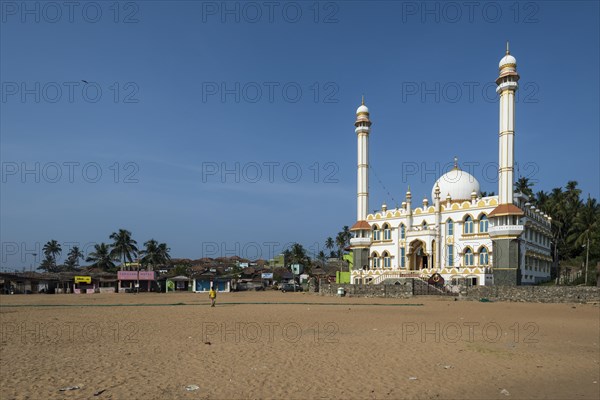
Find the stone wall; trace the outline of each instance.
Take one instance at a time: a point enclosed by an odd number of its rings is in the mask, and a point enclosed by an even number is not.
[[[555,303],[582,303],[595,302],[600,303],[600,288],[596,287],[570,286],[473,286],[462,288],[461,295],[468,300],[477,300],[484,298],[500,301],[528,302]]]
[[[413,296],[413,286],[411,280],[406,280],[398,285],[366,285],[344,284],[321,284],[319,288],[319,295],[337,296],[338,287],[344,288],[345,292],[345,296],[352,297],[373,297],[396,298],[408,298]]]
[[[600,303],[600,287],[566,286],[472,286],[468,287],[464,286],[460,288],[460,295],[459,299],[476,301],[484,298],[496,301],[528,302],[541,303]],[[415,283],[412,279],[402,279],[400,285],[365,285],[343,284],[321,284],[319,288],[319,295],[337,296],[338,287],[344,288],[345,296],[352,297],[395,298],[412,298],[416,292]]]

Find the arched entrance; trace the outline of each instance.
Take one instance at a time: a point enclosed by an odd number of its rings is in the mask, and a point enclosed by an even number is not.
[[[417,239],[410,243],[409,252],[409,270],[420,270],[429,267],[428,259],[428,255],[425,251],[425,243]]]

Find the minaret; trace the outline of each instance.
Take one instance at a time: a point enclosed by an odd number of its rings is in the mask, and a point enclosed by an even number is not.
[[[435,250],[435,258],[433,261],[433,268],[437,269],[441,269],[441,248],[442,250],[441,241],[441,228],[441,191],[437,182],[434,189],[434,196],[435,218],[436,237]]]
[[[499,63],[499,76],[496,80],[497,87],[496,91],[500,96],[499,105],[500,105],[499,122],[499,204],[513,204],[514,166],[514,146],[515,124],[515,94],[518,88],[518,81],[520,77],[516,70],[516,59],[510,53],[508,41],[506,47],[506,54]]]
[[[518,87],[519,76],[516,69],[517,65],[516,60],[510,53],[509,45],[507,41],[506,53],[499,63],[499,75],[496,81],[499,98],[499,178],[498,182],[499,204],[488,216],[492,224],[488,232],[493,242],[493,273],[495,285],[520,285],[519,250],[519,243],[518,239],[524,229],[520,222],[523,211],[513,204],[515,115],[515,94]]]
[[[369,116],[369,110],[365,104],[363,95],[361,104],[356,111],[355,132],[357,135],[357,221],[350,229],[354,236],[350,241],[353,252],[354,268],[359,269],[369,265],[369,248],[371,244],[371,228],[366,220],[368,212],[368,144],[371,122]]]
[[[369,118],[369,110],[365,105],[363,96],[361,105],[356,112],[355,131],[357,135],[358,160],[357,167],[357,221],[365,221],[368,213],[368,144],[371,122]]]

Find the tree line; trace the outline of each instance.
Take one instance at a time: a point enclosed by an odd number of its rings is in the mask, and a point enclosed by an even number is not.
[[[554,259],[562,264],[581,265],[588,261],[590,266],[590,273],[593,279],[596,264],[600,259],[600,206],[595,199],[588,194],[587,198],[582,198],[582,191],[578,187],[578,181],[568,181],[565,187],[557,187],[548,192],[541,190],[534,193],[533,188],[534,184],[528,178],[522,177],[517,181],[515,190],[524,194],[530,198],[530,202],[552,218],[552,248]]]
[[[38,269],[49,272],[77,271],[80,267],[80,259],[93,264],[89,266],[107,271],[116,271],[116,262],[120,261],[123,263],[132,262],[139,257],[139,262],[144,268],[153,269],[158,266],[166,264],[171,260],[170,249],[165,243],[160,243],[154,239],[150,239],[143,244],[144,248],[139,250],[137,246],[137,241],[132,238],[131,232],[125,229],[120,229],[109,236],[113,243],[100,243],[94,245],[94,250],[85,257],[78,246],[72,247],[68,253],[65,262],[61,265],[57,265],[57,259],[62,253],[61,245],[55,240],[48,241],[42,248],[45,257],[42,261]]]

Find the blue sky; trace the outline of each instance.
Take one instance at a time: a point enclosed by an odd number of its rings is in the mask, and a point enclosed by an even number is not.
[[[497,67],[508,39],[521,76],[516,123],[516,158],[519,173],[535,182],[534,190],[547,190],[577,179],[583,192],[599,198],[599,3],[595,1],[479,2],[471,8],[464,3],[368,1],[310,2],[200,2],[184,1],[82,2],[71,10],[61,2],[2,2],[0,39],[2,188],[1,203],[2,268],[29,267],[45,241],[57,239],[66,251],[75,243],[87,249],[121,227],[131,231],[140,244],[152,237],[171,246],[173,257],[237,255],[268,258],[291,242],[300,241],[313,252],[323,249],[324,239],[356,221],[356,160],[355,111],[364,93],[372,117],[370,209],[402,203],[408,184],[417,200],[428,195],[435,180],[457,155],[460,163],[470,165],[483,190],[496,191],[498,108],[494,90]]]

